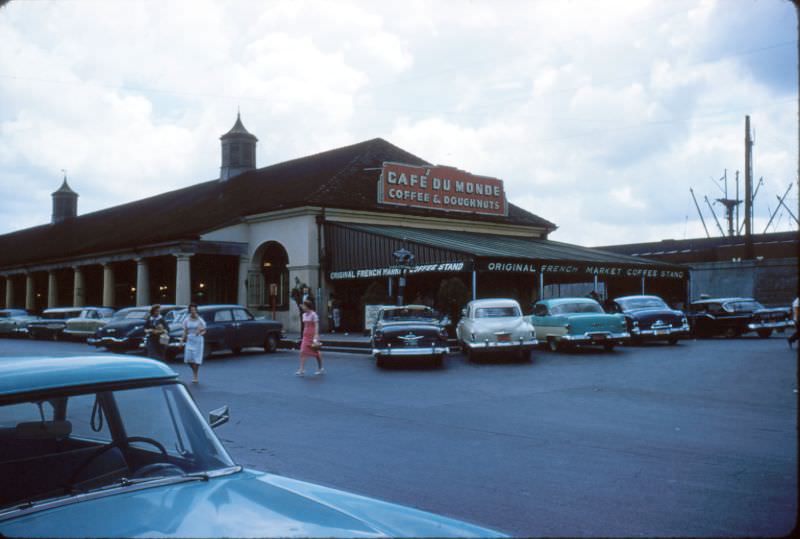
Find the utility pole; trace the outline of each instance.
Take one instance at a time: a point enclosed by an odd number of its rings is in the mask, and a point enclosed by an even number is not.
[[[753,249],[752,230],[753,226],[752,219],[753,213],[752,208],[753,204],[752,165],[752,148],[753,142],[751,138],[750,121],[749,115],[747,115],[745,121],[745,202],[744,200],[745,208],[744,224],[745,232],[745,259],[753,259]]]

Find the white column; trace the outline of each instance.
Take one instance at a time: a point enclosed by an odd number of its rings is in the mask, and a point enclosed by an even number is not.
[[[149,268],[147,260],[143,258],[137,258],[136,261],[137,266],[136,285],[136,305],[139,306],[150,305],[149,275]]]
[[[247,282],[250,265],[250,259],[246,256],[240,256],[239,260],[237,294],[237,302],[238,304],[246,307],[248,298]]]
[[[35,300],[34,281],[32,273],[26,273],[26,291],[25,308],[30,311],[34,311],[35,307]]]
[[[188,305],[191,301],[191,279],[190,260],[191,254],[176,254],[176,265],[175,302],[179,305]]]
[[[85,304],[85,285],[82,270],[79,266],[73,266],[73,307],[83,307]]]
[[[103,306],[110,307],[114,307],[115,289],[114,273],[111,264],[103,264]]]
[[[48,296],[47,304],[48,308],[57,307],[58,299],[57,287],[57,283],[55,271],[52,270],[48,272]]]
[[[11,275],[6,277],[5,302],[5,308],[12,308],[14,299],[13,296],[13,280]]]

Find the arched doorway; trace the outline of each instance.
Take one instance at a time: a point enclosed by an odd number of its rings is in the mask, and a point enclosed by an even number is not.
[[[286,249],[279,243],[274,241],[269,241],[259,247],[254,258],[254,265],[248,277],[248,293],[249,299],[248,303],[262,310],[272,310],[274,297],[274,309],[284,311],[289,308],[289,272],[288,268],[289,260]]]

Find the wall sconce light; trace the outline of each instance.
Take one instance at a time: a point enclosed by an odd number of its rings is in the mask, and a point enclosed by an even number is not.
[[[201,289],[205,288],[205,283],[201,283],[203,282],[199,283],[199,288],[201,288]]]

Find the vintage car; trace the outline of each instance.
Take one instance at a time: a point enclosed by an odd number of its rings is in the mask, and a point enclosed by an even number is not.
[[[0,312],[0,336],[27,336],[28,332],[28,326],[29,322],[40,319],[39,317],[29,314],[25,309],[2,309]]]
[[[389,361],[411,358],[429,358],[438,366],[442,365],[445,354],[449,353],[447,342],[447,331],[434,311],[429,307],[422,305],[409,305],[405,306],[384,306],[378,311],[375,323],[372,329],[371,347],[377,366],[382,367]]]
[[[679,338],[688,336],[690,329],[687,318],[682,311],[671,309],[659,296],[645,295],[636,295],[616,298],[611,304],[612,312],[621,313],[625,316],[632,343],[647,340],[665,340],[671,345],[677,344]]]
[[[149,306],[123,308],[116,312],[111,320],[105,325],[97,330],[92,337],[87,338],[88,344],[98,347],[103,347],[110,351],[119,352],[138,350],[142,345],[144,338],[144,324],[150,310]],[[161,313],[169,325],[175,321],[176,314],[180,313],[186,307],[173,305],[161,305]]]
[[[62,333],[66,325],[66,320],[80,316],[84,309],[80,307],[64,307],[62,308],[50,308],[45,310],[42,314],[39,320],[29,322],[28,327],[28,333],[31,338],[38,339],[49,339],[56,340],[62,337]]]
[[[0,359],[0,476],[4,482],[0,494],[0,537],[421,537],[425,536],[498,537],[499,532],[417,510],[273,474],[247,469],[235,463],[212,430],[230,419],[227,406],[211,412],[206,423],[187,388],[177,380],[177,373],[159,361],[136,357],[114,355],[64,358],[33,357]]]
[[[541,300],[535,303],[530,319],[540,340],[546,342],[551,351],[560,351],[576,345],[602,345],[606,351],[612,351],[617,344],[621,344],[630,338],[625,317],[621,314],[607,314],[596,300],[589,298],[559,298]]]
[[[93,335],[100,328],[104,326],[111,320],[115,309],[98,307],[89,307],[83,309],[78,317],[66,319],[62,335],[65,339],[76,340],[84,340]]]
[[[537,335],[533,327],[523,316],[519,303],[512,299],[480,299],[470,301],[462,311],[462,316],[456,327],[456,336],[461,348],[467,355],[470,361],[483,357],[495,357],[501,354],[513,354],[523,359],[529,359],[530,353],[538,344]]]
[[[197,312],[207,325],[207,329],[204,339],[204,346],[203,353],[206,358],[216,351],[225,350],[231,350],[235,354],[239,354],[244,347],[257,347],[262,348],[269,353],[276,352],[282,337],[282,324],[272,319],[257,319],[244,307],[237,305],[200,305]],[[166,357],[168,361],[174,360],[182,351],[183,345],[181,341],[183,332],[182,325],[183,317],[187,316],[187,311],[183,310],[170,325],[170,342],[167,348]]]
[[[759,337],[766,338],[770,336],[774,330],[783,331],[787,328],[794,327],[789,308],[766,308],[758,302],[752,298],[733,298],[714,298],[698,300],[691,303],[688,313],[690,324],[693,334],[700,337],[708,337],[718,335],[722,335],[729,338],[736,337],[749,332],[756,332]]]

